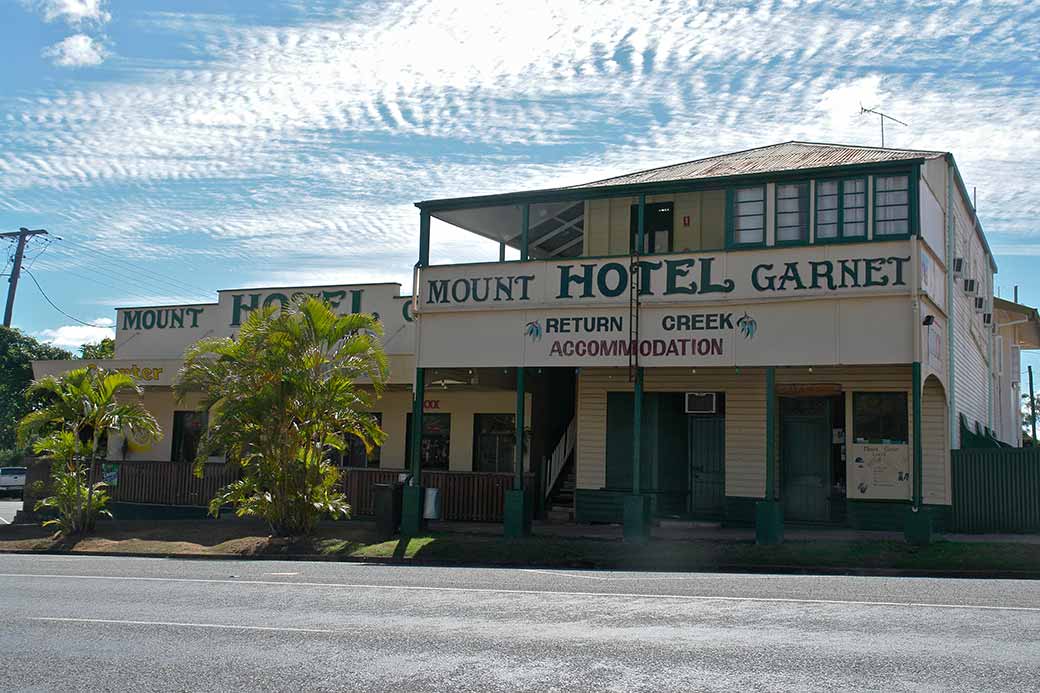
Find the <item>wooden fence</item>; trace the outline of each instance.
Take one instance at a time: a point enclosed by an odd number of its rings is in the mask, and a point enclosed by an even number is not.
[[[952,451],[952,508],[949,531],[965,532],[1040,532],[1040,449],[1034,448],[1011,449],[1007,448],[965,449]]]
[[[147,461],[106,462],[95,469],[96,478],[106,480],[109,484],[109,493],[112,501],[177,506],[207,506],[220,488],[239,478],[239,470],[235,466],[217,463],[204,465],[202,478],[195,476],[192,463]]]
[[[501,522],[503,518],[504,492],[512,487],[514,476],[510,473],[464,472],[449,471],[423,471],[421,480],[423,487],[439,489],[441,499],[441,519],[456,521]],[[356,468],[348,468],[344,470],[344,492],[353,507],[355,516],[373,515],[374,511],[374,488],[376,484],[393,483],[404,470]],[[525,475],[525,486],[530,489],[534,482],[532,475]]]
[[[96,478],[109,481],[109,491],[112,501],[170,506],[206,506],[220,488],[240,477],[236,466],[221,464],[205,464],[202,478],[194,476],[193,465],[179,462],[130,461],[106,463],[96,469]],[[503,516],[504,492],[513,486],[513,475],[509,473],[426,471],[422,473],[422,486],[439,489],[441,498],[441,519],[486,522],[501,522]],[[354,516],[369,516],[374,514],[374,493],[376,484],[393,484],[404,470],[392,469],[344,468],[342,479],[342,489],[352,506]],[[533,483],[533,475],[526,475],[525,484],[530,488]]]

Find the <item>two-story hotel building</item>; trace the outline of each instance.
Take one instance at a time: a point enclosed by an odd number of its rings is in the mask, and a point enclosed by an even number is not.
[[[1018,349],[1037,347],[1035,321],[1019,320],[1004,335],[995,316],[993,276],[997,268],[951,153],[788,142],[562,188],[419,202],[420,246],[414,293],[418,402],[431,373],[456,372],[480,380],[482,372],[513,371],[518,395],[537,376],[533,410],[543,415],[533,424],[517,412],[517,439],[527,435],[550,492],[566,470],[573,437],[574,511],[577,521],[624,521],[627,536],[641,537],[654,516],[756,523],[761,541],[779,540],[784,522],[845,523],[857,527],[905,528],[911,536],[926,537],[936,516],[951,503],[950,449],[959,445],[961,426],[1019,444],[1018,381]],[[500,243],[498,262],[431,265],[431,221],[435,219]],[[506,533],[523,534],[532,501],[519,476],[506,506]]]

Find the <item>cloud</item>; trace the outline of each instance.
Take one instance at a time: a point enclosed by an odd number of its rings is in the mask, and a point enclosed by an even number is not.
[[[36,336],[41,340],[62,348],[71,349],[77,349],[85,344],[98,342],[105,338],[114,338],[115,332],[114,328],[115,322],[110,318],[99,318],[93,322],[97,326],[73,325],[63,325],[53,329],[47,329],[37,332]]]
[[[43,57],[51,59],[54,64],[63,67],[76,67],[95,66],[100,64],[108,57],[109,52],[101,42],[85,34],[75,34],[45,49],[42,53]]]
[[[990,235],[1028,246],[1040,208],[1040,183],[1031,169],[1040,155],[1040,81],[1032,28],[1040,18],[1035,4],[903,3],[894,12],[855,11],[822,3],[762,3],[753,9],[721,0],[693,4],[677,0],[606,2],[487,2],[478,14],[464,1],[370,1],[326,11],[301,1],[281,26],[240,14],[135,14],[140,40],[184,50],[160,61],[121,56],[120,72],[103,81],[84,81],[19,93],[0,109],[0,210],[44,210],[56,228],[85,230],[97,250],[163,262],[164,271],[199,283],[264,282],[267,275],[408,277],[416,256],[417,200],[563,185],[789,139],[879,145],[878,118],[858,114],[860,101],[910,124],[886,128],[886,145],[953,151],[968,187],[978,186],[982,222]],[[436,228],[432,255],[442,260],[493,259],[498,254],[469,235]],[[231,279],[197,270],[218,255]],[[85,273],[96,257],[69,258],[67,267]]]
[[[99,25],[106,23],[111,19],[111,15],[105,8],[106,4],[105,0],[22,0],[24,4],[32,10],[39,12],[47,23],[57,20],[62,20],[71,25],[77,25],[88,23]]]

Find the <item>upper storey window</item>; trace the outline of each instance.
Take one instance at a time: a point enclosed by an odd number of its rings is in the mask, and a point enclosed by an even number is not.
[[[839,239],[864,239],[866,235],[866,179],[862,178],[837,180],[821,180],[816,183],[816,220],[815,235],[817,240],[821,242]]]
[[[905,175],[897,176],[878,176],[875,180],[875,235],[879,237],[905,235],[910,233],[909,177]]]
[[[777,244],[788,243],[803,243],[808,241],[809,215],[809,183],[796,183],[794,184],[777,184],[776,189],[776,240]]]
[[[765,186],[755,186],[757,187],[738,188],[732,191],[732,223],[731,234],[732,244],[736,246],[765,244]]]

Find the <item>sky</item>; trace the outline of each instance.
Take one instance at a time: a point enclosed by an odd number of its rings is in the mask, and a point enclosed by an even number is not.
[[[1040,306],[1040,226],[1040,49],[1040,2],[696,2],[623,0],[619,2],[451,0],[336,2],[329,0],[0,0],[0,231],[45,227],[52,235],[29,243],[13,324],[42,339],[70,348],[111,334],[115,307],[215,301],[217,288],[397,281],[409,292],[419,233],[415,201],[579,183],[646,168],[793,139],[880,145],[878,118],[860,113],[860,105],[879,109],[909,124],[886,128],[887,146],[953,151],[968,188],[977,189],[978,212],[1000,269],[996,282],[1005,298],[1019,284],[1021,301]],[[495,259],[495,245],[439,227],[432,238],[434,263]]]

